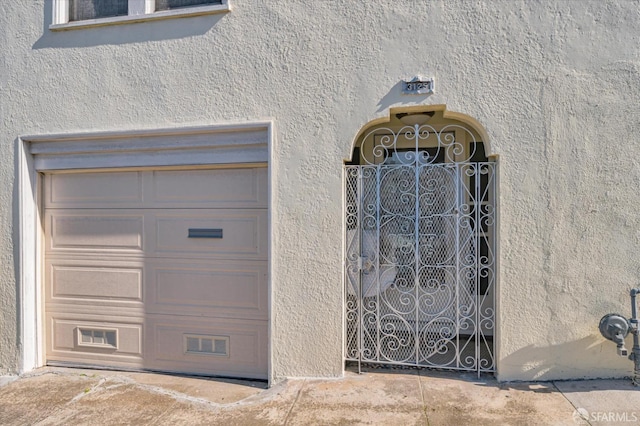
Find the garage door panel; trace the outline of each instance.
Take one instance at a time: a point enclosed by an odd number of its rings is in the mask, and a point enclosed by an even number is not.
[[[237,169],[224,169],[184,171],[178,170],[161,170],[152,172],[153,192],[152,197],[154,205],[160,208],[267,208],[267,168],[239,168]]]
[[[177,314],[186,312],[190,315],[247,319],[266,319],[268,315],[267,278],[267,262],[246,262],[202,261],[197,263],[163,262],[155,262],[147,266],[147,290],[146,301],[148,312],[153,313]]]
[[[187,257],[239,259],[267,259],[267,210],[242,209],[238,210],[212,209],[195,210],[179,209],[155,210],[151,209],[109,210],[74,210],[63,209],[46,211],[45,224],[47,254],[54,256],[59,255],[103,255],[120,256],[125,254],[140,255],[146,257]],[[190,237],[190,230],[216,232],[215,238],[198,238]]]
[[[87,315],[79,316],[49,313],[46,318],[47,324],[48,360],[57,360],[71,359],[75,361],[85,363],[116,362],[122,365],[138,368],[143,367],[143,322],[137,322],[133,319],[129,322],[112,322],[107,318],[95,315]]]
[[[45,208],[82,207],[90,207],[111,208],[125,206],[142,207],[143,197],[142,172],[111,172],[107,173],[58,173],[49,175],[47,180]]]
[[[143,264],[133,262],[82,261],[71,259],[47,259],[45,267],[45,281],[48,286],[45,296],[45,300],[50,309],[61,303],[100,306],[142,306],[143,300]]]
[[[221,168],[197,170],[163,170],[108,172],[54,173],[47,176],[46,187],[45,208],[53,209],[62,208],[96,208],[107,209],[130,208],[267,208],[268,200],[268,183],[267,168]]]
[[[235,259],[245,258],[250,259],[267,259],[267,215],[265,210],[171,210],[160,213],[153,213],[156,232],[154,246],[150,251],[150,255],[168,255],[184,257],[221,257]],[[209,231],[214,234],[218,233],[219,237],[199,238],[189,237],[190,230],[201,231]]]
[[[130,251],[143,252],[144,216],[143,212],[112,213],[102,210],[80,212],[68,210],[50,210],[45,215],[46,249],[50,252],[70,250],[75,251]]]
[[[193,318],[151,317],[148,322],[149,332],[153,337],[149,342],[149,367],[157,369],[181,372],[187,371],[196,373],[266,379],[267,363],[266,357],[267,349],[267,321],[245,321],[220,319],[212,320]]]

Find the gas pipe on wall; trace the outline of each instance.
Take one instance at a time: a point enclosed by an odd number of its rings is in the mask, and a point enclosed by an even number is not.
[[[635,288],[630,291],[631,303],[631,311],[632,315],[630,319],[626,319],[623,315],[611,313],[604,316],[600,321],[599,328],[602,335],[607,339],[616,343],[618,355],[623,356],[628,356],[634,363],[634,371],[632,379],[632,383],[636,386],[640,386],[640,338],[639,321],[637,316],[636,297],[640,292],[640,288]],[[630,355],[624,344],[624,338],[631,332],[633,335],[633,347]]]

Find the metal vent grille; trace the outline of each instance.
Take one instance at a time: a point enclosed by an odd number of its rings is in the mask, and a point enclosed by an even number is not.
[[[184,335],[184,350],[185,354],[199,354],[221,356],[229,356],[229,336],[214,336],[192,335]]]
[[[98,329],[78,328],[77,346],[84,347],[93,347],[117,349],[118,345],[117,330],[113,329]]]

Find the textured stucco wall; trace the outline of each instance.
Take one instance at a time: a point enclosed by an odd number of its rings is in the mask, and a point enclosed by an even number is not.
[[[273,372],[275,376],[339,376],[342,372],[342,160],[349,156],[352,140],[365,122],[388,114],[388,107],[416,104],[446,104],[449,110],[465,113],[485,125],[493,152],[500,155],[499,377],[503,379],[543,379],[627,375],[632,363],[616,357],[614,344],[601,340],[596,329],[600,316],[613,310],[628,313],[628,288],[638,285],[640,240],[638,209],[640,202],[637,136],[640,126],[639,1],[410,0],[357,2],[294,0],[232,0],[233,11],[229,14],[59,32],[50,32],[51,1],[19,0],[4,3],[0,21],[0,167],[0,304],[0,373],[18,371],[14,230],[17,207],[14,152],[17,135],[153,128],[272,118],[276,121],[276,141],[273,164]],[[436,77],[437,93],[429,97],[400,97],[398,82],[417,73]]]

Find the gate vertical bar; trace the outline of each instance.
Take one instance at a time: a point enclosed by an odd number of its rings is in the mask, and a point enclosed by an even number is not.
[[[376,276],[375,280],[376,290],[376,307],[375,305],[376,313],[375,317],[376,319],[376,360],[381,360],[380,327],[380,313],[381,309],[380,298],[380,293],[381,289],[380,282],[380,263],[381,259],[380,252],[380,230],[381,190],[381,175],[382,165],[377,165],[376,170],[376,197],[375,201],[376,215],[376,221],[375,225],[376,229],[376,253],[375,272]]]
[[[460,256],[460,213],[462,201],[461,198],[461,185],[464,185],[462,166],[456,163],[454,166],[456,182],[455,186],[455,200],[456,200],[454,213],[455,227],[455,258],[456,280],[455,284],[456,306],[455,310],[456,338],[456,367],[461,368],[460,327],[460,292],[461,282],[460,269],[461,265]]]
[[[358,275],[358,288],[356,297],[358,317],[358,337],[357,341],[358,347],[358,373],[362,374],[363,338],[363,326],[364,328],[362,312],[362,276],[363,272],[362,267],[363,228],[362,219],[362,207],[364,194],[363,193],[363,168],[358,165],[357,194],[357,209],[358,243],[359,268]]]
[[[414,225],[414,233],[413,238],[415,242],[413,253],[415,260],[414,264],[413,279],[416,298],[415,307],[416,311],[414,328],[416,351],[416,365],[420,364],[420,169],[418,161],[418,147],[417,143],[418,133],[418,125],[416,125],[416,151],[414,169],[414,192],[416,199],[413,215]]]
[[[419,330],[420,324],[420,311],[419,307],[420,289],[419,272],[420,268],[419,241],[420,243],[419,232],[419,221],[420,217],[419,200],[419,178],[420,180],[419,154],[418,150],[419,146],[419,125],[415,124],[415,136],[414,177],[415,194],[414,215],[414,239],[415,243],[414,250],[414,255],[415,259],[414,266],[415,309],[415,322],[414,326],[415,342],[415,364],[418,365],[420,358],[420,334]]]
[[[481,340],[480,325],[480,305],[481,301],[480,274],[480,263],[481,259],[480,250],[480,240],[482,232],[480,218],[481,218],[482,196],[480,192],[481,182],[481,171],[480,162],[469,165],[475,169],[472,170],[474,178],[473,199],[471,200],[474,213],[474,220],[473,239],[475,258],[474,272],[475,288],[475,328],[474,332],[475,352],[475,356],[478,378],[480,377],[481,361],[480,338]]]
[[[492,268],[491,279],[487,281],[490,288],[488,293],[492,299],[492,319],[493,336],[491,346],[491,368],[495,370],[495,354],[497,317],[496,313],[497,305],[497,298],[496,289],[498,278],[496,272],[498,268],[498,256],[497,233],[496,229],[499,218],[499,214],[497,202],[498,179],[500,164],[496,158],[495,162],[489,163],[490,177],[488,188],[488,201],[491,208],[493,218],[492,229],[489,233],[490,245],[492,252]]]

